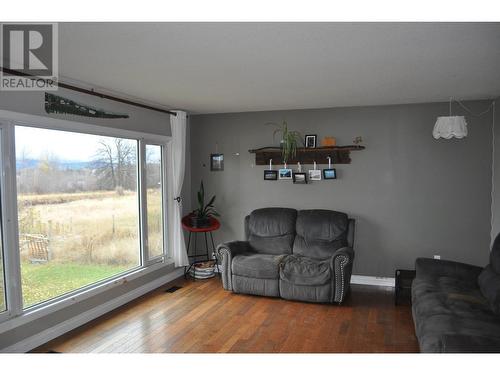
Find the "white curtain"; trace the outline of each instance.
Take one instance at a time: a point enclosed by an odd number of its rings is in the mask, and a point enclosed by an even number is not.
[[[186,137],[186,113],[182,111],[175,111],[178,116],[170,116],[171,131],[172,137],[172,156],[172,173],[173,199],[181,196],[185,169]],[[182,215],[182,201],[171,200],[172,214],[172,221],[171,225],[172,231],[172,256],[176,267],[187,266],[189,264],[181,221]]]

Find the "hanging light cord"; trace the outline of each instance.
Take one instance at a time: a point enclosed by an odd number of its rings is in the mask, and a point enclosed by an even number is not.
[[[450,98],[450,117],[451,115],[451,105],[452,101],[456,102],[463,109],[471,115],[476,116],[474,117],[479,117],[487,113],[491,110],[493,109],[493,114],[494,112],[495,102],[497,98],[493,99],[487,109],[479,113],[475,113],[473,112],[468,108],[459,100],[452,98]]]

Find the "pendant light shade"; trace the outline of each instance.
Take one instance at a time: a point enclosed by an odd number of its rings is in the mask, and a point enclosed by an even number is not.
[[[434,138],[437,139],[442,138],[446,139],[450,139],[454,137],[460,139],[466,137],[468,133],[466,120],[464,116],[442,116],[438,117],[434,127],[433,134]]]

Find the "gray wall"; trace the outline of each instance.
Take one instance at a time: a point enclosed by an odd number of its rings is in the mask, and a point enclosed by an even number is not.
[[[11,111],[86,123],[123,129],[163,135],[170,135],[170,121],[168,115],[85,95],[59,89],[58,94],[86,104],[112,111],[129,114],[130,119],[96,119],[70,115],[48,115],[44,109],[44,92],[0,92],[0,109]],[[128,283],[120,285],[101,294],[75,304],[50,315],[36,320],[12,330],[0,333],[0,349],[8,347],[23,339],[50,328],[64,321],[89,310],[103,303],[144,285],[174,270],[172,265],[168,265],[152,273],[143,276]],[[185,212],[189,212],[190,204],[190,157],[189,124],[188,131],[185,180],[183,190]]]
[[[223,114],[191,116],[192,195],[194,200],[200,178],[204,180],[208,193],[217,195],[216,205],[222,216],[222,228],[215,234],[217,242],[244,238],[243,217],[255,208],[270,206],[280,206],[298,208],[328,208],[346,212],[357,220],[355,274],[374,276],[393,276],[396,268],[413,268],[415,258],[439,254],[443,258],[483,265],[487,263],[490,239],[491,181],[492,148],[491,143],[491,120],[487,117],[475,118],[467,115],[470,136],[461,140],[434,140],[431,133],[437,116],[448,114],[448,103],[425,104]],[[264,166],[254,166],[254,155],[249,153],[248,149],[272,145],[272,128],[263,124],[270,121],[279,122],[287,119],[290,128],[306,134],[317,134],[319,138],[328,135],[335,136],[341,145],[350,144],[355,136],[362,136],[367,150],[351,152],[352,164],[336,166],[340,178],[335,181],[322,181],[304,185],[294,185],[288,181],[263,181]],[[212,173],[209,168],[209,154],[216,151],[216,143],[218,151],[225,154],[225,171]],[[477,113],[486,107],[488,102],[466,102]],[[462,114],[457,107],[455,113]]]
[[[495,105],[497,109],[495,118],[494,131],[494,140],[493,161],[493,170],[492,193],[492,199],[491,222],[492,220],[491,229],[491,241],[493,241],[498,233],[500,233],[500,123],[499,119],[500,115],[500,99],[497,98]],[[489,116],[494,116],[491,112]]]

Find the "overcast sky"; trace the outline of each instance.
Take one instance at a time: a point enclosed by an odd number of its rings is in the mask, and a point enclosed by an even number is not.
[[[93,160],[99,147],[98,140],[107,139],[114,139],[111,137],[107,137],[45,129],[28,127],[16,126],[16,157],[19,158],[24,154],[24,158],[29,159],[38,159],[44,155],[53,155],[62,161],[89,161]],[[148,159],[154,155],[149,154]],[[136,142],[131,139],[130,142]]]

